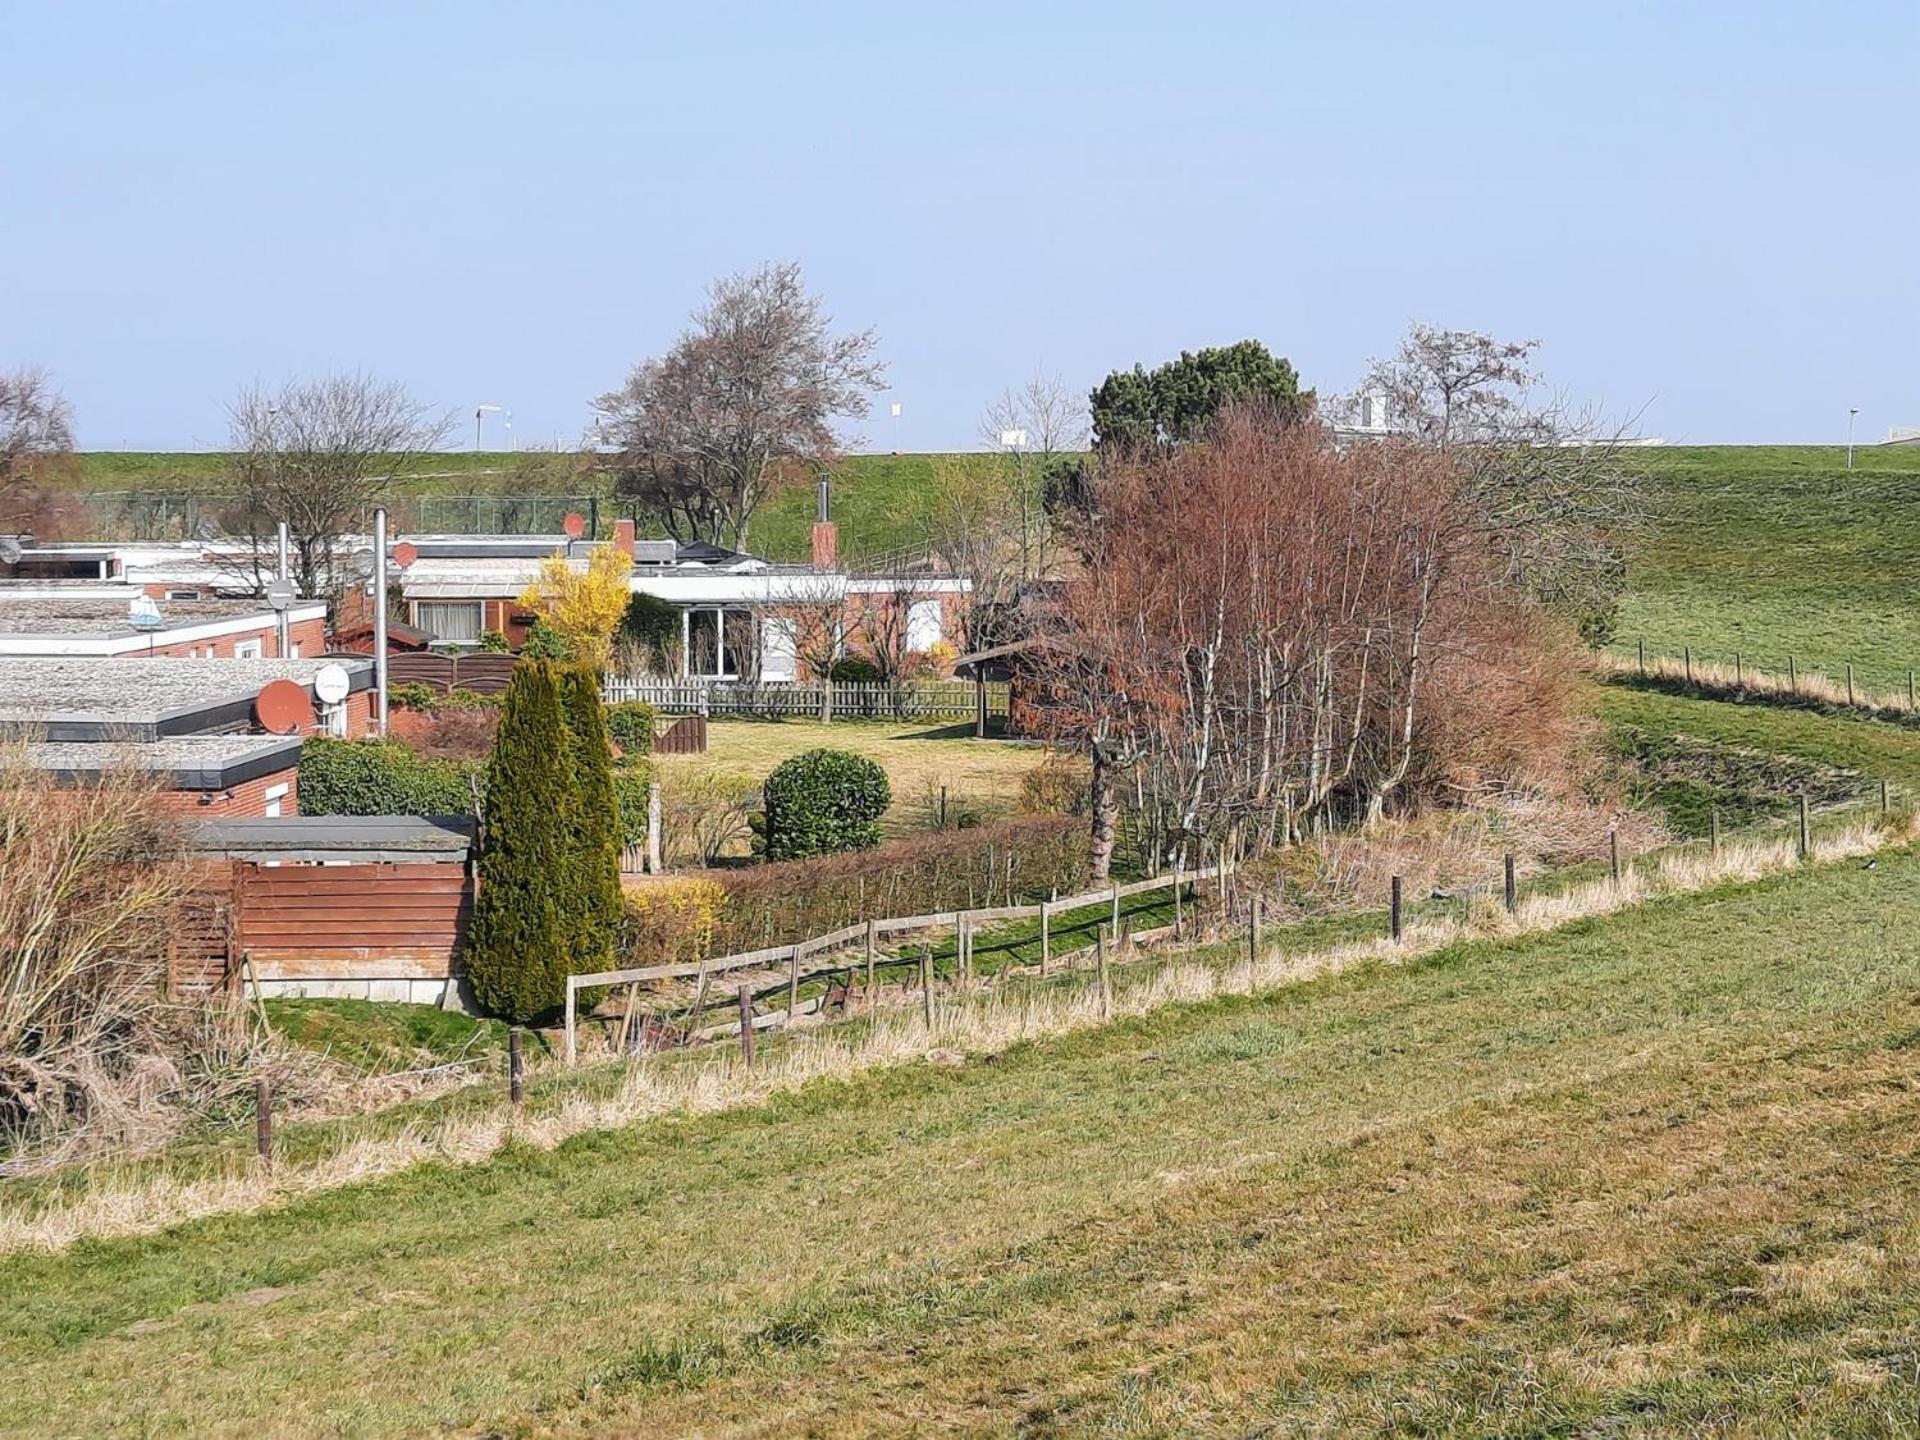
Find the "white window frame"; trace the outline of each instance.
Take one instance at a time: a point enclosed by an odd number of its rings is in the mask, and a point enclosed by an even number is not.
[[[423,600],[414,603],[414,623],[432,634],[435,643],[444,644],[477,645],[485,632],[485,605],[483,600]],[[435,617],[455,609],[464,609],[471,613],[474,619],[472,639],[450,638],[442,635]]]
[[[286,781],[266,788],[263,794],[263,817],[268,818],[281,818],[283,814],[283,804],[290,792],[290,784]]]
[[[258,660],[264,658],[264,641],[258,637],[236,641],[234,647],[233,658]]]
[[[905,629],[906,648],[911,653],[925,653],[944,639],[944,606],[939,599],[917,599],[909,601]]]

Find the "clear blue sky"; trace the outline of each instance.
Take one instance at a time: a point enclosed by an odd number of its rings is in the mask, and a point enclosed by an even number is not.
[[[15,3],[7,6],[0,193],[0,365],[45,364],[73,399],[85,448],[217,448],[236,387],[334,367],[366,368],[468,418],[480,400],[511,406],[526,441],[578,436],[591,398],[670,341],[711,276],[771,259],[797,259],[844,323],[877,327],[895,386],[864,430],[871,448],[892,448],[886,400],[902,402],[901,449],[969,446],[984,402],[1040,365],[1084,389],[1111,368],[1251,335],[1293,358],[1308,384],[1342,389],[1414,319],[1540,339],[1552,379],[1675,440],[1832,442],[1857,404],[1863,438],[1920,420],[1918,4],[1509,4],[779,4]]]

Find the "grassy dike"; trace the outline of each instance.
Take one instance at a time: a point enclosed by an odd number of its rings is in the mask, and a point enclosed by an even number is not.
[[[480,1166],[427,1165],[264,1212],[0,1261],[1,1427],[92,1433],[407,1432],[442,1426],[521,1433],[896,1433],[911,1426],[981,1432],[1240,1433],[1263,1423],[1343,1431],[1694,1429],[1739,1413],[1751,1427],[1895,1434],[1914,1414],[1920,1374],[1920,1146],[1911,1122],[1920,1053],[1920,860],[1907,850],[1649,902],[1544,933],[1452,944],[1403,964],[1377,959],[1260,995],[1184,1003],[956,1063],[918,1063],[818,1081],[752,1106],[579,1135],[551,1150],[515,1145]]]

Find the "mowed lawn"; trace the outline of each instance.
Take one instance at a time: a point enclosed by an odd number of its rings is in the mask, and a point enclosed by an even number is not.
[[[1914,576],[1920,572],[1920,447],[1860,447],[1849,473],[1843,447],[1666,447],[1637,453],[1649,470],[1652,525],[1632,560],[1617,648],[1630,653],[1641,639],[1652,653],[1679,655],[1686,645],[1708,658],[1729,661],[1737,650],[1749,662],[1784,671],[1790,654],[1799,666],[1835,674],[1851,662],[1864,683],[1883,688],[1902,686],[1907,668],[1920,666],[1920,607],[1914,603]]]
[[[816,1086],[762,1108],[643,1125],[465,1169],[430,1167],[263,1215],[196,1223],[170,1234],[0,1261],[0,1431],[78,1434],[426,1433],[740,1435],[955,1433],[1065,1435],[1428,1434],[1913,1433],[1920,1395],[1920,858],[1900,852],[1868,871],[1852,864],[1675,900],[1527,942],[1471,944],[1411,966],[1369,968],[1258,998],[1209,1003],[960,1064],[924,1064]]]
[[[873,759],[887,771],[894,799],[882,825],[892,835],[929,829],[930,807],[937,805],[940,787],[947,787],[950,807],[969,805],[990,816],[1018,808],[1022,779],[1047,756],[1043,747],[1025,742],[973,738],[971,724],[933,722],[847,722],[714,720],[709,726],[709,750],[704,756],[663,756],[660,763],[670,771],[685,774],[709,768],[762,780],[783,760],[818,747],[845,749]]]

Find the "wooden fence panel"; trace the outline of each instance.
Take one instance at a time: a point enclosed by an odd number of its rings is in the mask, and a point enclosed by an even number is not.
[[[831,682],[831,706],[827,697],[828,682],[806,681],[763,682],[644,678],[608,678],[602,695],[607,702],[641,701],[666,714],[752,718],[815,718],[905,720],[973,720],[978,698],[972,682],[944,680],[915,681],[899,685],[871,682]],[[986,686],[989,716],[1006,717],[1009,707],[1009,687],[1002,682]]]
[[[472,883],[464,866],[426,863],[272,866],[244,863],[235,869],[236,920],[235,945],[251,956],[257,973],[266,980],[357,977],[436,978],[451,974],[471,917]]]

